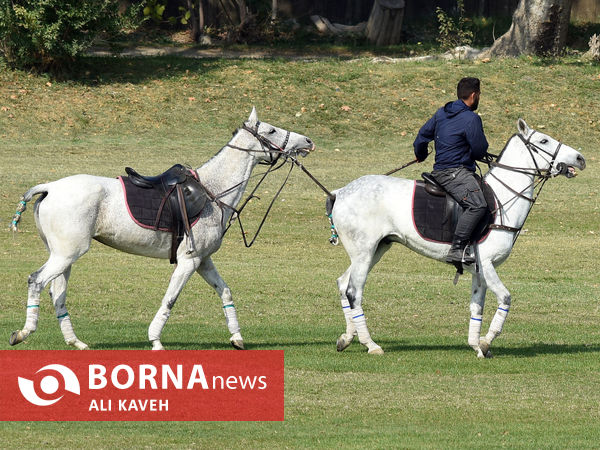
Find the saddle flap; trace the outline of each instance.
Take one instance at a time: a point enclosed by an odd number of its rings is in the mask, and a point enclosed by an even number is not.
[[[182,185],[182,189],[187,212],[190,217],[193,217],[199,214],[203,209],[208,198],[207,192],[200,182],[190,177],[187,182]]]

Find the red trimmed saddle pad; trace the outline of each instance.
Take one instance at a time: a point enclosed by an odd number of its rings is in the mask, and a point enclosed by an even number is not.
[[[133,184],[127,176],[120,176],[119,179],[123,188],[126,206],[130,216],[135,223],[144,228],[151,229],[156,229],[163,231],[173,232],[175,228],[174,221],[174,216],[179,212],[171,210],[171,202],[168,201],[164,202],[163,208],[157,225],[156,222],[159,209],[165,195],[161,190],[155,189],[146,189]],[[190,226],[193,226],[197,221],[200,215],[201,211],[193,217],[189,217]]]
[[[429,241],[444,243],[451,243],[458,220],[463,210],[451,196],[435,196],[427,192],[424,187],[426,183],[417,180],[414,186],[412,202],[412,217],[415,228],[421,237]],[[484,183],[484,193],[488,206],[488,212],[477,227],[474,233],[474,240],[481,242],[486,238],[490,230],[489,225],[496,219],[494,210],[495,204],[494,194],[488,185]]]

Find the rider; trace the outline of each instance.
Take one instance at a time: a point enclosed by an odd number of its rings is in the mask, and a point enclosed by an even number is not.
[[[464,210],[457,224],[450,251],[446,257],[446,262],[472,264],[475,260],[466,249],[471,240],[474,229],[486,213],[487,204],[475,174],[476,165],[475,161],[483,158],[487,154],[488,143],[484,134],[481,118],[474,112],[478,107],[480,95],[480,82],[478,78],[467,77],[460,80],[457,87],[457,100],[448,103],[437,111],[421,128],[413,145],[416,158],[420,162],[424,161],[428,155],[428,143],[433,139],[435,143],[435,162],[432,174],[435,179],[460,205]]]

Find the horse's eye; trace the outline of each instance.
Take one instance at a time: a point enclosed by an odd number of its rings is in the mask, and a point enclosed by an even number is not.
[[[272,128],[269,132],[269,134],[273,134],[276,133],[276,129]]]
[[[548,139],[545,138],[541,140],[540,143],[542,144],[546,144],[548,143]]]

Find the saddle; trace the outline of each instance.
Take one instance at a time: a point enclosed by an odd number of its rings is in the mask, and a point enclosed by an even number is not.
[[[430,173],[426,172],[422,174],[423,181],[416,181],[413,196],[413,205],[412,210],[413,222],[418,233],[426,240],[443,243],[451,243],[454,235],[454,231],[459,219],[463,212],[463,208],[449,195]],[[473,242],[480,242],[486,237],[490,230],[489,225],[495,221],[495,198],[492,190],[481,178],[476,175],[481,185],[488,207],[488,212],[480,222],[474,231]]]
[[[188,253],[194,252],[193,240],[190,235],[191,228],[197,221],[206,203],[208,197],[205,189],[197,178],[196,173],[180,164],[177,164],[158,176],[142,176],[129,166],[125,168],[128,177],[119,177],[124,187],[128,211],[133,220],[142,227],[155,230],[172,232],[172,240],[169,263],[173,264],[177,262],[176,253],[179,245],[185,236],[188,236]]]

